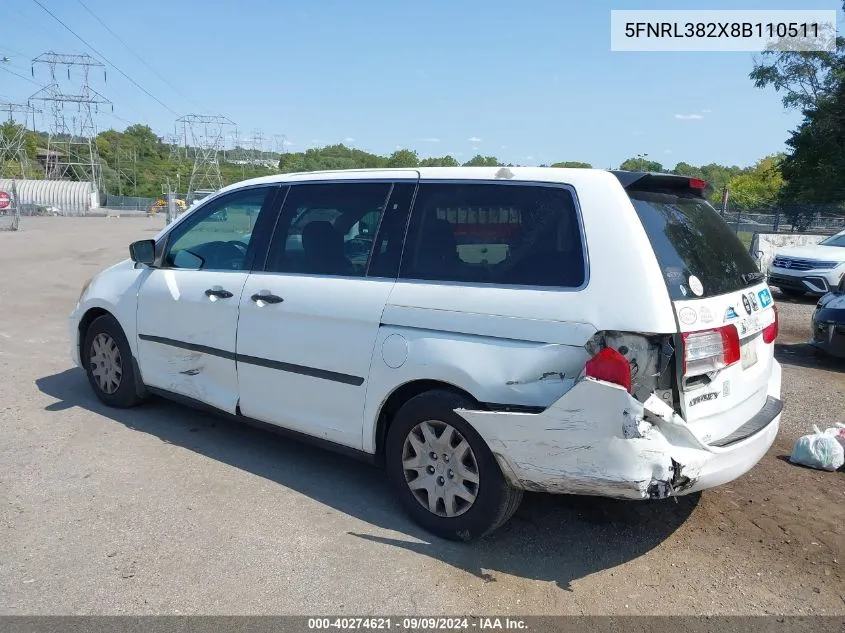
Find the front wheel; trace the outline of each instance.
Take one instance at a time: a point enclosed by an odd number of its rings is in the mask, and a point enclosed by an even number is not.
[[[511,487],[505,480],[493,454],[479,435],[454,409],[474,407],[467,398],[447,391],[428,391],[411,399],[398,411],[389,429],[385,449],[386,466],[391,485],[406,511],[415,522],[436,535],[446,539],[469,541],[490,533],[506,522],[516,510],[522,498],[522,491]]]
[[[110,315],[104,315],[95,319],[87,329],[82,348],[83,363],[90,385],[99,399],[109,406],[120,408],[132,407],[141,401],[136,392],[135,373],[132,354],[125,336],[118,321]]]

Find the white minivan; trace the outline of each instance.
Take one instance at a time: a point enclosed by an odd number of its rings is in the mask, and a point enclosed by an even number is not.
[[[586,169],[482,167],[338,171],[270,176],[233,185],[216,193],[151,239],[132,243],[129,258],[96,275],[83,289],[70,319],[72,353],[99,398],[108,405],[128,408],[153,393],[291,433],[383,464],[399,501],[414,520],[440,537],[470,541],[499,527],[515,512],[524,490],[651,500],[690,493],[733,480],[753,467],[769,449],[779,428],[781,370],[773,355],[779,322],[771,294],[753,259],[704,197],[705,182],[672,175]]]

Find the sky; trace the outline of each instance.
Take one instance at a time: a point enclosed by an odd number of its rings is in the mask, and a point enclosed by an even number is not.
[[[766,155],[784,150],[788,133],[800,122],[800,114],[784,110],[777,92],[755,88],[749,77],[755,55],[748,53],[610,52],[610,9],[679,9],[685,2],[576,0],[429,0],[412,4],[393,0],[239,0],[145,0],[141,2],[91,0],[0,0],[0,58],[9,57],[0,67],[0,101],[22,102],[50,80],[48,67],[30,62],[42,52],[89,54],[107,62],[105,69],[91,70],[90,86],[114,104],[98,114],[98,129],[122,129],[131,123],[146,123],[161,135],[173,134],[177,117],[190,113],[224,115],[237,124],[241,138],[262,131],[268,151],[286,139],[287,152],[340,142],[382,155],[403,147],[417,150],[422,157],[450,154],[462,162],[479,153],[524,166],[578,159],[600,167],[615,167],[628,157],[644,154],[670,168],[678,162],[749,165]],[[745,0],[742,9],[807,9],[803,0]],[[58,72],[63,91],[78,91],[80,73]],[[841,5],[840,0],[814,0],[812,9],[841,9]],[[737,8],[735,1],[710,0],[706,9]],[[86,41],[80,41],[39,6],[39,2]],[[37,116],[35,125],[44,130],[48,120]]]

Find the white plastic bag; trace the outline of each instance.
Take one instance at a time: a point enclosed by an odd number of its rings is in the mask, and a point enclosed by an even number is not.
[[[825,430],[825,435],[829,435],[835,438],[843,448],[845,451],[845,424],[841,423],[836,423],[835,427],[832,427]]]
[[[799,438],[794,445],[790,458],[791,462],[818,469],[830,471],[835,471],[845,463],[845,450],[836,437],[831,434],[822,433],[816,425],[813,425],[813,435],[806,435]]]

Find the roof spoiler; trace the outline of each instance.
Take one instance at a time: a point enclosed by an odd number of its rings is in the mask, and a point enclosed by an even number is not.
[[[610,171],[617,178],[625,189],[631,191],[648,191],[665,190],[679,191],[703,197],[708,186],[705,180],[672,174],[649,172],[640,172],[616,170]]]

